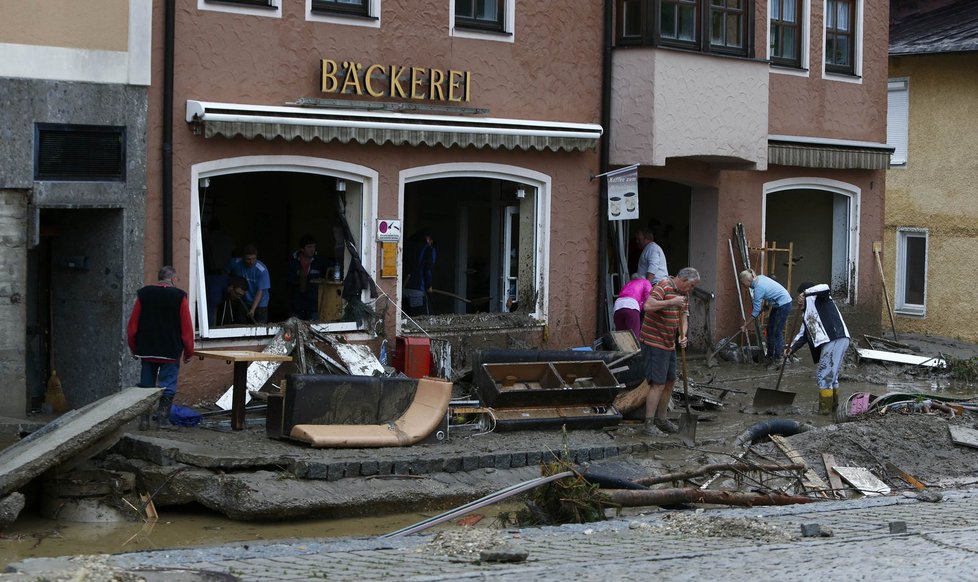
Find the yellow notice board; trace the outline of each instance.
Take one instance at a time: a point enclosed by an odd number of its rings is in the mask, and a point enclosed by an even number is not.
[[[382,242],[382,259],[381,278],[395,278],[397,271],[397,253],[398,243],[394,242]]]

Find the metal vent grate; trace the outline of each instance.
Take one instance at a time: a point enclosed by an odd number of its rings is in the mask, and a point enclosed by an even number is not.
[[[35,180],[93,181],[124,181],[126,176],[126,134],[125,127],[106,126],[35,124]]]

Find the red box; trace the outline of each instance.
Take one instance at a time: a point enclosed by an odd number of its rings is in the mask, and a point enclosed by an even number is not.
[[[409,337],[397,336],[392,367],[410,377],[419,379],[429,375],[431,371],[431,358],[430,339],[426,337]]]

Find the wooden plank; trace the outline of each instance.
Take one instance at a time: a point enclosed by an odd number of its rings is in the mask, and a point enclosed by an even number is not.
[[[833,454],[823,453],[822,457],[825,469],[830,483],[834,493],[835,497],[844,499],[849,495],[845,489],[840,476],[833,468],[836,464]]]
[[[942,358],[934,356],[930,357],[913,355],[886,351],[857,348],[857,353],[861,359],[873,360],[927,367],[945,367],[945,362]]]
[[[828,497],[826,491],[828,488],[827,484],[808,466],[804,458],[788,444],[784,437],[780,435],[771,435],[770,439],[789,459],[792,463],[803,465],[807,468],[802,472],[802,483],[806,488],[815,490],[816,493],[824,497]]]
[[[905,472],[891,462],[887,462],[885,466],[888,471],[894,473],[907,483],[919,490],[924,490],[927,486],[909,474]]]
[[[952,443],[973,448],[978,448],[978,430],[957,426],[953,426],[949,425],[948,427]]]

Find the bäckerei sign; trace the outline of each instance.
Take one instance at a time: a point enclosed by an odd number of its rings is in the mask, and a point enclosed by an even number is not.
[[[329,59],[321,59],[321,89],[323,93],[377,97],[382,97],[464,103],[470,101],[472,76],[470,71],[394,65],[371,64],[367,65],[352,61],[337,61]]]

